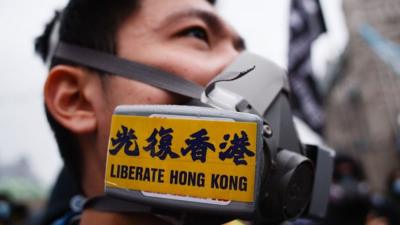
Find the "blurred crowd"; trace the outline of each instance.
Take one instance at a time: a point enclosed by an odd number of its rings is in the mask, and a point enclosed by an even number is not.
[[[330,203],[326,218],[323,223],[327,225],[339,224],[344,225],[355,225],[359,224],[372,225],[396,225],[400,224],[400,168],[394,169],[387,178],[386,189],[386,194],[381,194],[372,192],[367,183],[363,168],[359,162],[353,158],[345,155],[338,155],[335,160],[333,179],[330,192]]]

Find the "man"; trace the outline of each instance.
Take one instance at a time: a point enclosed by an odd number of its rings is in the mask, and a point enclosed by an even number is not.
[[[67,43],[83,46],[116,55],[121,58],[135,61],[165,70],[201,85],[205,85],[236,57],[244,47],[243,42],[233,29],[226,24],[218,17],[211,3],[205,0],[180,0],[170,1],[148,0],[133,1],[123,0],[113,1],[71,0],[59,17],[60,25],[59,39]],[[187,99],[140,82],[108,74],[63,60],[53,58],[44,89],[45,105],[49,120],[55,134],[65,166],[53,192],[49,205],[49,210],[43,223],[52,223],[57,219],[63,223],[69,223],[73,218],[69,214],[68,203],[71,197],[77,194],[81,194],[88,198],[103,194],[105,163],[111,118],[114,108],[123,104],[184,104]],[[167,224],[164,220],[153,215],[104,213],[89,209],[82,212],[79,221],[83,224]],[[45,60],[49,54],[49,39],[55,19],[46,29],[44,34],[36,41],[36,50]]]

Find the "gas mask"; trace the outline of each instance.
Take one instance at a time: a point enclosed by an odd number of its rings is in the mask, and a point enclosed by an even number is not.
[[[274,64],[263,58],[248,52],[242,53],[204,88],[177,76],[149,66],[119,58],[109,54],[61,42],[54,51],[54,57],[148,84],[190,98],[188,105],[133,105],[117,107],[114,113],[111,127],[105,179],[105,197],[100,197],[88,202],[87,206],[104,211],[152,213],[174,217],[186,224],[213,223],[221,223],[236,218],[251,220],[257,223],[277,223],[304,215],[319,218],[323,217],[327,206],[329,186],[331,180],[333,156],[330,151],[317,146],[305,145],[300,142],[293,121],[289,100],[289,87],[284,71]]]

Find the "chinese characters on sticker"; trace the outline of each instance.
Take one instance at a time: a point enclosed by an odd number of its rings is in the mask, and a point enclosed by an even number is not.
[[[153,158],[164,160],[168,158],[174,159],[182,157],[189,157],[194,161],[199,161],[204,164],[207,160],[207,153],[210,151],[214,152],[218,149],[210,141],[207,130],[203,128],[191,134],[185,139],[185,146],[181,146],[180,151],[181,155],[177,154],[180,152],[172,150],[174,130],[171,128],[165,128],[162,126],[158,129],[154,128],[151,134],[149,134],[147,140],[146,138],[147,145],[141,148]],[[247,165],[246,157],[254,157],[255,153],[249,149],[250,144],[247,133],[243,130],[239,133],[226,133],[221,139],[218,146],[220,151],[218,153],[219,159],[223,161],[228,159],[233,161],[234,165]],[[127,156],[139,156],[138,138],[135,134],[135,130],[121,125],[120,129],[117,132],[116,136],[111,138],[111,142],[112,148],[108,151],[112,155],[116,155],[122,148]]]
[[[193,133],[189,138],[185,140],[187,147],[181,149],[181,153],[185,156],[188,152],[191,152],[191,156],[193,161],[200,160],[203,164],[206,160],[206,154],[208,149],[215,151],[215,147],[211,143],[207,142],[210,138],[206,135],[208,134],[206,130],[202,129],[197,132]]]
[[[121,126],[122,132],[119,130],[117,133],[115,138],[111,138],[112,145],[114,146],[114,149],[110,149],[110,151],[109,151],[111,155],[115,155],[123,148],[126,155],[131,156],[138,156],[139,154],[139,150],[137,142],[137,138],[133,129],[129,129],[123,125]],[[133,144],[134,141],[135,146],[132,150],[131,148],[132,143]]]
[[[171,150],[173,135],[172,137],[173,129],[170,128],[166,129],[163,127],[161,127],[160,130],[154,129],[152,133],[149,138],[145,140],[150,144],[142,149],[146,151],[150,151],[150,154],[152,158],[157,157],[162,160],[163,160],[168,156],[172,158],[179,158],[180,156]],[[158,135],[159,139],[156,139]]]
[[[233,138],[231,139],[229,148],[224,152],[220,152],[219,155],[220,160],[231,159],[233,158],[234,163],[237,165],[247,165],[247,163],[244,159],[245,155],[250,156],[255,156],[253,155],[255,154],[246,147],[250,145],[246,132],[242,131],[241,130],[241,135],[240,137],[235,133]],[[222,143],[221,142],[220,147],[221,149],[225,149],[227,145],[227,141],[230,140],[230,136],[231,135],[227,134],[222,138],[226,141]]]

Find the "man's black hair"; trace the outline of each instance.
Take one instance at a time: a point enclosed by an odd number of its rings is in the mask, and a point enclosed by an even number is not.
[[[139,9],[140,5],[140,0],[70,0],[68,4],[62,13],[56,12],[53,19],[47,25],[43,34],[36,39],[35,44],[35,50],[45,62],[49,52],[49,40],[54,26],[57,20],[60,20],[60,28],[59,39],[67,43],[79,45],[107,53],[116,54],[116,40],[115,36],[120,25],[127,17]],[[47,118],[52,129],[59,147],[60,153],[63,159],[65,167],[75,178],[78,188],[80,188],[82,165],[77,138],[68,130],[56,121],[45,105]],[[51,60],[51,67],[60,64],[65,64],[74,65],[67,61],[56,59]],[[212,4],[215,4],[216,0],[206,0]]]

